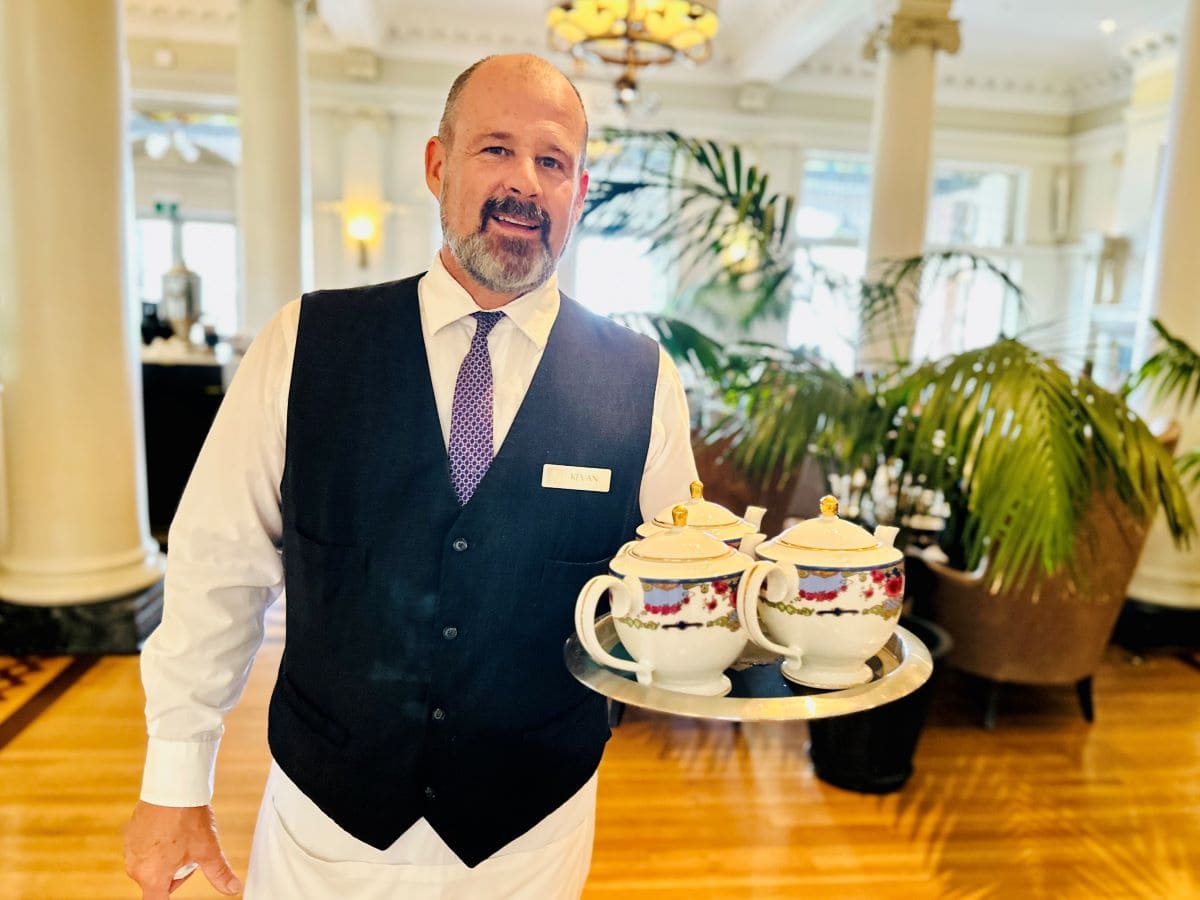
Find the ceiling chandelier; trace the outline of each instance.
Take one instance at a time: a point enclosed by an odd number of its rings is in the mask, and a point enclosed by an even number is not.
[[[711,41],[719,29],[715,0],[696,2],[689,0],[561,0],[548,9],[546,19],[551,49],[570,53],[578,59],[592,58],[623,67],[623,72],[615,83],[617,103],[626,109],[639,98],[637,75],[640,69],[650,65],[659,65],[682,59],[695,63],[705,62],[711,56]]]

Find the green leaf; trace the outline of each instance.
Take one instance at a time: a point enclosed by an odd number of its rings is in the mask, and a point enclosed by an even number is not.
[[[1143,386],[1148,388],[1158,403],[1175,403],[1179,411],[1191,411],[1200,399],[1200,354],[1182,339],[1174,335],[1157,319],[1152,319],[1151,323],[1163,345],[1129,378],[1125,391],[1129,393]]]

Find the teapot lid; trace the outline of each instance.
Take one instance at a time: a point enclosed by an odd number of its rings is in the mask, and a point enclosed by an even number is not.
[[[630,575],[650,580],[700,580],[737,575],[754,563],[750,556],[739,552],[717,538],[703,531],[689,526],[687,505],[679,504],[672,509],[672,527],[637,541],[628,542],[612,561],[610,568],[616,575]]]
[[[727,545],[702,531],[685,527],[690,524],[691,512],[685,504],[678,504],[672,508],[672,526],[669,530],[660,532],[635,543],[628,551],[628,555],[636,559],[652,562],[688,563],[718,560],[735,556],[736,552]]]
[[[778,543],[789,548],[799,550],[835,551],[846,550],[872,550],[879,547],[879,541],[862,527],[838,517],[838,500],[830,494],[820,500],[820,516],[800,522],[786,531],[777,539]]]
[[[723,506],[703,498],[703,484],[699,481],[693,481],[690,485],[691,499],[680,505],[687,509],[686,522],[690,526],[704,530],[741,524],[744,520]],[[673,524],[673,510],[679,506],[666,507],[656,515],[652,521],[655,525],[669,529]]]

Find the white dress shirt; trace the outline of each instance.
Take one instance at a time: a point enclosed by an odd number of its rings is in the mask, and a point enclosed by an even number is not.
[[[287,403],[301,300],[286,305],[257,337],[243,359],[206,440],[170,527],[163,621],[146,642],[141,662],[149,737],[141,799],[165,806],[199,806],[211,802],[215,759],[225,716],[241,696],[263,635],[265,610],[283,591],[281,485],[285,453]],[[506,315],[491,331],[489,346],[494,372],[494,450],[500,449],[541,359],[560,304],[556,276],[502,308]],[[477,322],[469,316],[480,309],[437,258],[418,286],[421,324],[444,442],[448,443],[454,385]],[[641,513],[647,520],[669,504],[685,500],[695,475],[686,402],[676,367],[661,351],[651,431],[640,496]],[[388,861],[432,865],[457,859],[423,819],[387,850]],[[527,847],[552,840],[593,812],[594,780],[540,825],[515,842]],[[314,824],[333,825],[285,778],[275,802],[310,814]]]

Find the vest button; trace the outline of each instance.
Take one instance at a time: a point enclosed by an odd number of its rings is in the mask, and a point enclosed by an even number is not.
[[[427,786],[424,790],[424,794],[427,799],[431,800],[435,799],[436,795],[432,787]]]
[[[437,708],[432,711],[432,716],[434,720],[440,721],[445,719],[446,714],[444,710],[440,708]]]
[[[458,635],[458,629],[452,625],[444,628],[442,633],[444,638],[447,640],[454,640]]]
[[[469,546],[468,542],[464,538],[455,539],[452,544],[453,549],[458,552],[463,552],[467,550]]]

